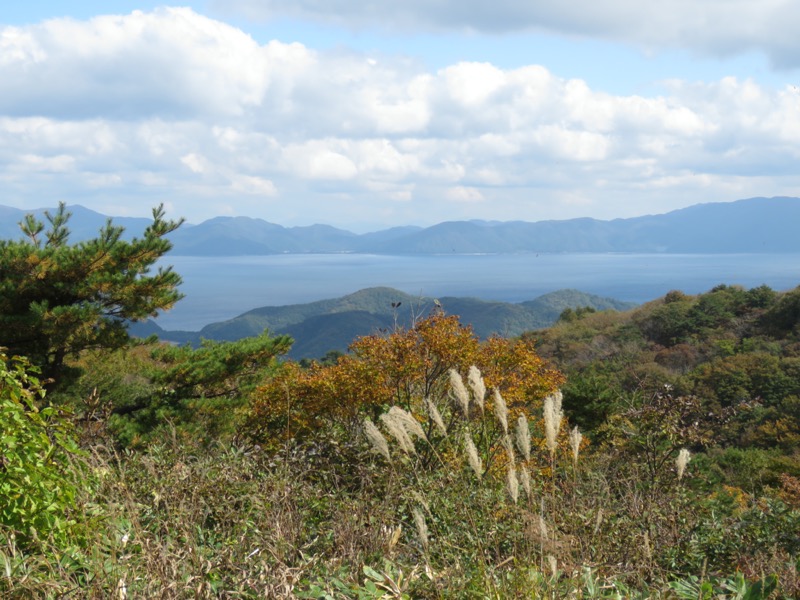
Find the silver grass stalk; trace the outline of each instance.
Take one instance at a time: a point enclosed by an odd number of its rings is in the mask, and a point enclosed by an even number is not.
[[[429,398],[425,398],[424,403],[427,411],[430,417],[433,421],[437,429],[443,437],[447,437],[447,429],[440,413],[434,403]]]
[[[374,423],[367,418],[364,422],[364,432],[374,451],[384,456],[387,461],[391,462],[391,458],[389,452],[388,443],[386,439]]]
[[[502,444],[506,451],[508,459],[509,465],[514,466],[516,462],[513,447],[513,443],[509,435],[505,435],[502,439]]]
[[[573,458],[574,463],[577,465],[579,456],[581,442],[583,437],[579,430],[578,426],[576,426],[571,430],[569,438],[570,444],[572,450]]]
[[[557,447],[557,439],[563,416],[561,409],[561,391],[544,398],[544,414],[546,441],[547,447],[551,454],[554,454]]]
[[[561,390],[556,390],[553,395],[555,402],[557,412],[563,416],[562,409],[563,394]]]
[[[498,420],[505,434],[508,434],[508,411],[507,406],[498,389],[496,387],[493,392],[494,398],[494,413]]]
[[[679,481],[681,480],[685,472],[685,470],[691,458],[691,452],[687,449],[684,448],[679,451],[676,461],[677,472]]]
[[[539,513],[539,532],[541,537],[544,541],[548,540],[548,536],[549,534],[547,526],[543,515]]]
[[[517,476],[516,470],[512,464],[509,464],[507,472],[507,476],[506,480],[508,492],[510,497],[514,504],[518,503],[519,489],[519,482]]]
[[[526,461],[530,460],[530,452],[531,446],[529,425],[525,415],[520,415],[517,421],[516,432],[516,440],[518,449]]]
[[[397,418],[390,413],[384,413],[379,417],[384,424],[389,432],[395,439],[403,452],[407,454],[417,454],[414,445],[403,424],[397,420]]]
[[[412,512],[417,531],[419,541],[423,548],[427,550],[429,539],[428,530],[424,514],[418,507],[413,507]]]
[[[427,437],[419,422],[409,413],[400,407],[398,406],[392,406],[389,411],[389,414],[401,424],[408,434],[413,435],[420,439],[427,441]]]
[[[597,534],[602,524],[604,516],[604,512],[602,508],[599,508],[596,516],[594,529],[592,533]]]
[[[485,401],[486,389],[480,370],[473,364],[468,371],[468,382],[472,390],[475,401],[482,413],[484,411]]]
[[[424,496],[415,490],[412,489],[411,492],[412,497],[430,516],[430,509],[428,501],[426,500]]]
[[[529,473],[527,469],[523,466],[520,470],[519,476],[522,486],[522,487],[525,492],[526,496],[529,500],[532,500],[531,482]]]
[[[454,369],[449,370],[451,388],[465,417],[469,418],[469,406],[470,402],[469,393],[464,385],[461,375]]]
[[[117,585],[117,592],[118,600],[127,600],[128,596],[126,583],[124,577],[119,579]]]
[[[548,555],[547,557],[549,565],[551,571],[551,575],[554,579],[556,577],[558,573],[557,566],[557,559],[552,555]]]
[[[465,435],[465,446],[469,465],[478,477],[481,478],[483,473],[483,468],[482,461],[478,454],[477,449],[468,431]]]

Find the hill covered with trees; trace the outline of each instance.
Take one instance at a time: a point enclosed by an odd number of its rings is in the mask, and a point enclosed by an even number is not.
[[[686,402],[684,420],[697,438],[696,445],[708,452],[704,460],[713,461],[717,479],[753,492],[768,486],[780,486],[781,477],[800,478],[800,288],[780,294],[765,286],[747,290],[732,286],[721,285],[700,296],[689,296],[678,291],[626,313],[565,313],[557,326],[524,335],[536,341],[538,353],[560,368],[568,380],[563,388],[565,409],[575,422],[602,435],[610,434],[622,415],[648,398],[667,397],[671,406]]]
[[[469,325],[482,340],[494,335],[516,336],[530,329],[545,327],[555,323],[562,311],[568,308],[590,308],[596,310],[623,310],[636,305],[574,290],[561,290],[521,303],[492,302],[474,298],[444,297],[438,299],[410,295],[395,289],[381,287],[361,290],[343,297],[302,304],[256,308],[229,320],[208,325],[198,332],[164,331],[153,322],[135,323],[130,328],[131,334],[140,337],[156,335],[162,340],[175,343],[199,345],[202,340],[232,341],[259,334],[265,330],[291,336],[294,342],[288,356],[296,360],[321,357],[329,352],[344,352],[356,338],[382,331],[386,332],[402,327],[411,327],[416,320],[439,311],[458,315],[462,324]]]

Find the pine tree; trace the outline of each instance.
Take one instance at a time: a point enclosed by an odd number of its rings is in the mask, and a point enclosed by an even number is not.
[[[182,278],[169,267],[159,267],[155,273],[151,273],[152,266],[173,247],[165,236],[179,227],[183,221],[165,220],[163,205],[153,209],[153,221],[146,229],[142,237],[127,241],[122,239],[123,229],[108,220],[96,238],[70,245],[68,223],[71,215],[62,202],[55,214],[44,212],[49,227],[30,214],[19,224],[25,238],[17,241],[0,240],[0,347],[7,347],[9,355],[24,355],[41,368],[44,376],[59,379],[67,356],[88,348],[113,348],[122,346],[129,340],[125,323],[150,317],[173,306],[183,296],[177,290]]]

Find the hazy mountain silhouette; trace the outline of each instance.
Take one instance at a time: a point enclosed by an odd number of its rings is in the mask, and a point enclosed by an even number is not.
[[[174,244],[173,254],[205,256],[256,255],[287,253],[340,253],[405,254],[559,252],[716,253],[800,252],[800,237],[796,233],[796,224],[800,222],[800,199],[787,197],[749,199],[733,202],[701,204],[663,214],[607,221],[585,218],[556,221],[525,222],[463,221],[442,223],[429,227],[397,227],[365,234],[357,234],[325,225],[288,228],[259,219],[244,217],[217,217],[193,226],[185,225],[169,236]],[[81,206],[71,206],[73,242],[93,237],[107,218]],[[24,216],[26,211],[0,206],[0,238],[21,238],[17,224]],[[115,223],[126,227],[126,236],[140,235],[150,220],[137,218],[114,218]],[[32,212],[41,217],[43,208]]]

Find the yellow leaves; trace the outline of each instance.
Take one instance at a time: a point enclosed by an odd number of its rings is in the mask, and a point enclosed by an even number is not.
[[[560,372],[548,367],[535,351],[534,343],[529,340],[512,340],[493,336],[481,346],[476,362],[480,368],[488,388],[496,388],[500,389],[512,415],[518,414],[518,409],[524,406],[531,408],[530,404],[558,388],[565,382],[564,376]]]
[[[471,329],[460,324],[457,317],[437,314],[417,322],[413,328],[399,330],[385,336],[372,335],[359,338],[350,347],[351,353],[341,357],[336,364],[325,366],[315,363],[306,371],[292,363],[287,364],[278,375],[256,392],[251,411],[250,432],[280,431],[291,436],[323,426],[328,421],[350,424],[359,422],[364,412],[382,411],[392,404],[412,410],[423,422],[427,419],[423,398],[436,398],[442,407],[447,404],[449,391],[448,372],[451,368],[463,373],[473,364],[483,373],[487,388],[499,387],[514,415],[560,386],[564,379],[560,373],[547,367],[536,353],[532,342],[509,340],[497,337],[481,344]]]

